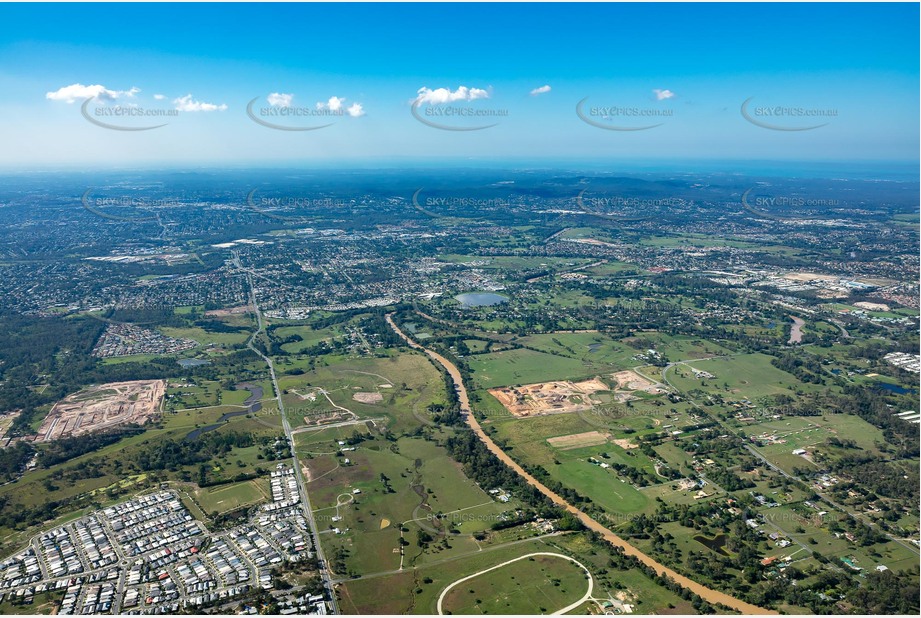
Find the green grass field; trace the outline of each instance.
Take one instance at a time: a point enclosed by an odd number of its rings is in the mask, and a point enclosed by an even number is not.
[[[254,504],[269,500],[269,495],[265,489],[266,482],[259,483],[256,479],[212,488],[201,488],[195,491],[194,495],[204,511],[209,514],[214,513],[222,513],[233,510],[241,506]]]
[[[643,512],[649,505],[649,501],[644,494],[632,486],[627,480],[620,477],[613,471],[582,461],[572,460],[549,468],[550,475],[588,498],[609,512],[617,514],[629,514]]]
[[[445,613],[466,615],[483,614],[546,614],[565,607],[581,598],[588,588],[588,582],[584,571],[572,562],[558,557],[538,555],[522,559],[454,586],[444,598],[443,605]]]
[[[813,391],[822,388],[815,385],[806,385],[793,376],[771,365],[772,357],[762,354],[739,354],[731,357],[689,362],[671,367],[667,372],[668,380],[683,393],[697,388],[707,392],[720,394],[727,398],[738,399],[747,398],[753,401],[761,397],[782,394],[790,395],[797,390]],[[694,378],[691,368],[711,373],[715,378]]]
[[[620,476],[611,468],[605,469],[587,462],[590,457],[612,464],[622,464],[654,475],[654,466],[651,460],[635,448],[627,450],[610,441],[604,444],[575,448],[557,448],[548,443],[548,438],[594,431],[610,432],[613,440],[628,435],[590,424],[578,414],[558,414],[524,419],[510,419],[492,423],[497,431],[497,437],[508,444],[506,449],[519,463],[543,466],[554,479],[592,500],[607,511],[617,515],[644,512],[653,509],[653,503],[626,479],[623,483]],[[634,417],[626,420],[636,420],[640,417]]]
[[[321,416],[331,414],[343,414],[343,419],[351,418],[346,411],[337,408],[344,408],[361,418],[383,418],[395,432],[416,427],[429,416],[427,409],[430,404],[445,402],[443,379],[428,359],[419,353],[405,352],[382,358],[352,358],[329,355],[325,364],[303,374],[279,377],[279,386],[288,393],[284,396],[286,412],[293,427],[305,426],[307,421],[314,421]],[[382,399],[375,403],[360,402],[355,399],[356,393],[377,393]],[[319,389],[326,391],[325,396]]]
[[[592,375],[594,372],[593,367],[577,359],[562,357],[525,349],[516,349],[473,356],[467,359],[476,385],[481,388],[488,388],[499,386],[527,384],[547,381],[576,379]]]
[[[222,345],[232,345],[245,343],[249,337],[251,333],[243,332],[220,333],[207,331],[198,327],[160,327],[159,330],[164,334],[170,337],[179,338],[186,338],[194,340],[203,345],[215,344]]]
[[[344,573],[368,574],[398,568],[400,564],[399,543],[401,522],[406,527],[405,538],[411,543],[406,548],[406,563],[420,564],[477,547],[468,534],[486,529],[516,508],[518,502],[500,503],[463,475],[461,468],[436,443],[416,438],[402,438],[393,444],[379,438],[358,444],[355,451],[346,451],[340,457],[334,454],[339,447],[333,439],[326,443],[298,441],[298,453],[304,452],[303,464],[307,470],[307,487],[321,529],[349,529],[343,535],[324,531],[322,539],[328,555],[333,556],[339,551],[347,551],[349,555],[342,562]],[[425,553],[415,543],[420,530],[427,530],[436,539]],[[433,516],[439,513],[446,514],[445,518],[434,521]],[[443,534],[452,527],[461,534]],[[441,538],[448,539],[449,547],[442,547]],[[308,453],[333,452],[305,457]]]

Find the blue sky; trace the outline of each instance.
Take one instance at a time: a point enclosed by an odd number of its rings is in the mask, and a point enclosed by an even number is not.
[[[0,5],[0,135],[7,146],[0,153],[0,167],[279,164],[307,162],[585,160],[838,160],[917,161],[919,148],[919,6],[915,4],[556,4],[109,5]],[[103,109],[115,107],[180,110],[177,116],[149,118],[103,116]],[[167,124],[149,131],[115,131],[95,125],[81,116],[81,103],[92,95],[88,115],[121,128]],[[247,103],[255,98],[254,115],[278,126],[331,126],[313,131],[279,131],[254,122],[246,114]],[[279,116],[279,109],[310,110],[311,116]],[[743,118],[741,106],[750,97],[748,112],[761,125]],[[458,117],[461,109],[486,116]]]

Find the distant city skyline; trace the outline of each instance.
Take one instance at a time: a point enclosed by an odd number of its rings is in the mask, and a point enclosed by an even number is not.
[[[0,132],[7,147],[0,156],[0,168],[108,167],[330,164],[433,165],[445,162],[623,162],[708,161],[917,162],[919,149],[918,4],[658,4],[549,4],[119,5],[56,5],[54,21],[47,18],[48,7],[19,4],[0,6]]]

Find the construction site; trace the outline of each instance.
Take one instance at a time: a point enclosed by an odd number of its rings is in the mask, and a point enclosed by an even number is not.
[[[38,430],[35,441],[40,442],[87,434],[130,423],[141,425],[158,416],[167,383],[163,380],[140,380],[104,384],[90,387],[68,396],[55,404]]]
[[[597,378],[580,382],[556,381],[517,386],[493,388],[488,390],[513,416],[522,417],[550,414],[575,412],[591,409],[596,402],[591,397],[592,393],[610,390],[609,386]]]

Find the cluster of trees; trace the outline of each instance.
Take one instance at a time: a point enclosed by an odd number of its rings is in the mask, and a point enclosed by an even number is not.
[[[465,475],[477,482],[483,488],[502,488],[513,493],[516,498],[533,507],[544,517],[553,518],[561,515],[560,510],[555,506],[535,488],[526,483],[521,477],[492,454],[473,432],[459,432],[445,439],[443,445],[451,457],[462,465]]]
[[[878,495],[916,505],[921,497],[919,493],[919,470],[916,464],[905,466],[883,460],[871,454],[861,451],[857,453],[844,455],[831,464],[831,470],[847,476],[857,482],[859,486],[865,488]]]
[[[203,463],[213,458],[230,453],[233,448],[245,448],[255,445],[255,438],[251,433],[237,432],[210,432],[202,434],[195,440],[179,440],[169,439],[148,443],[133,457],[140,469],[144,471],[156,471],[165,470],[176,471],[183,466]]]
[[[0,449],[0,481],[7,482],[18,477],[34,454],[34,449],[28,442],[18,442],[13,445],[6,448]]]
[[[124,437],[143,431],[143,428],[137,425],[129,424],[115,430],[72,437],[64,438],[45,443],[39,448],[38,459],[39,464],[46,468],[65,462],[117,442]]]
[[[610,464],[613,469],[620,475],[629,479],[632,484],[642,487],[657,483],[660,479],[651,474],[637,468],[619,463],[615,462]],[[664,472],[671,471],[670,469],[663,469]],[[680,476],[680,473],[674,472]]]
[[[725,490],[730,492],[755,487],[755,484],[751,480],[742,478],[731,471],[725,468],[715,466],[707,472],[708,478]]]
[[[825,380],[822,376],[824,372],[820,358],[816,356],[785,352],[777,354],[771,361],[771,364],[775,367],[791,374],[804,383],[825,384]]]

